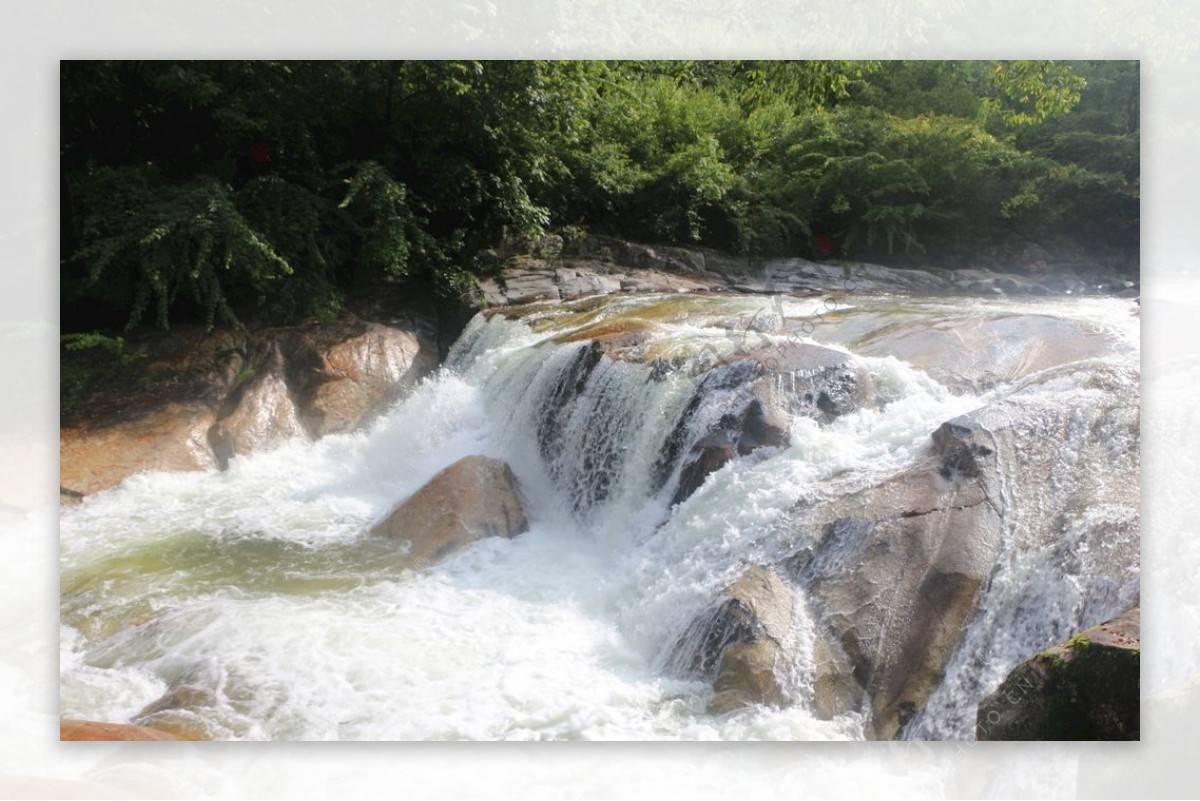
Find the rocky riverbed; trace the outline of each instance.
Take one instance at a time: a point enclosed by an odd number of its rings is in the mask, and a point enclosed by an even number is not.
[[[972,738],[979,703],[1023,659],[1138,603],[1139,384],[1136,285],[1114,278],[904,270],[788,259],[763,262],[593,238],[567,246],[550,238],[494,255],[502,272],[481,286],[478,312],[449,349],[443,324],[420,313],[236,333],[179,332],[152,344],[139,368],[154,391],[102,391],[62,430],[64,714],[220,739],[641,738]]]

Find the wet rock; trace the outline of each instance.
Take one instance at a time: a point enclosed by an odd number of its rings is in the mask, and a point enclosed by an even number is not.
[[[720,714],[751,704],[783,705],[787,699],[775,672],[775,664],[790,629],[792,616],[792,590],[776,571],[760,566],[752,566],[721,593],[714,605],[695,619],[680,638],[672,658],[672,665],[683,672],[713,681],[714,695],[709,707],[711,713]]]
[[[175,741],[195,739],[151,728],[126,724],[65,719],[60,721],[60,741]]]
[[[527,530],[528,523],[517,479],[506,462],[482,456],[467,456],[444,469],[391,512],[371,530],[372,535],[388,537],[405,547],[403,564],[414,569],[422,569],[477,540],[495,536],[511,538]]]
[[[162,696],[146,706],[133,717],[134,724],[175,735],[180,739],[197,740],[220,739],[206,717],[211,715],[218,702],[216,693],[207,687],[183,682],[177,684]]]
[[[806,588],[819,636],[827,637],[830,652],[845,654],[852,677],[868,698],[870,737],[894,738],[909,719],[919,714],[944,677],[949,658],[962,641],[966,625],[981,608],[982,591],[1004,548],[1013,553],[1034,553],[1107,589],[1089,602],[1111,604],[1137,570],[1138,434],[1136,373],[1090,365],[1082,370],[1065,366],[1031,378],[1006,399],[945,422],[931,437],[927,460],[875,485],[828,501],[806,501],[795,509],[790,524],[799,548],[784,563],[789,575]],[[1081,522],[1078,510],[1105,508],[1104,516]],[[1106,545],[1077,553],[1079,537]],[[1104,463],[1104,477],[1081,466]]]
[[[979,703],[976,725],[976,740],[1136,740],[1140,738],[1140,609],[1136,606],[1116,618],[1082,632],[1066,642],[1034,656],[1014,668],[996,690]]]
[[[782,706],[786,701],[785,693],[776,674],[775,667],[791,626],[793,601],[791,587],[775,572],[758,565],[749,569],[723,593],[724,601],[721,605],[726,625],[730,623],[745,634],[726,646],[720,653],[713,682],[714,696],[709,705],[710,711],[717,714],[752,704]]]
[[[997,315],[953,318],[938,321],[879,318],[877,327],[847,344],[856,352],[865,356],[892,356],[926,372],[935,379],[954,388],[977,390],[989,388],[999,382],[1010,382],[1056,366],[1129,352],[1133,348],[1131,344],[1079,321],[1032,314]]]
[[[872,402],[873,390],[868,373],[850,354],[812,344],[787,340],[738,353],[717,363],[700,380],[689,403],[665,443],[654,470],[655,491],[665,485],[678,462],[681,474],[672,502],[681,503],[703,484],[706,477],[736,456],[746,456],[763,447],[786,447],[790,442],[791,421],[794,416],[810,417],[824,424]],[[706,432],[690,447],[687,440],[700,421],[709,420]]]
[[[680,503],[696,491],[703,483],[706,477],[737,457],[738,453],[737,439],[731,431],[721,430],[706,436],[694,445],[690,454],[681,471],[679,483],[672,501],[672,505]]]
[[[287,440],[298,437],[307,438],[308,434],[300,419],[283,371],[283,357],[276,342],[272,342],[252,373],[233,389],[222,406],[216,422],[209,431],[209,442],[219,466],[224,470],[232,457],[266,449]]]
[[[342,325],[293,331],[289,337],[288,375],[301,420],[314,438],[353,430],[369,421],[388,406],[408,393],[437,366],[436,349],[412,326],[391,326],[350,320]]]
[[[871,716],[868,732],[877,739],[892,739],[914,710],[920,709],[941,681],[946,664],[976,606],[979,589],[990,572],[1000,541],[999,517],[989,502],[981,479],[961,476],[946,481],[940,459],[934,459],[881,484],[801,512],[795,524],[798,530],[820,532],[814,544],[793,557],[789,566],[800,582],[808,586],[818,624],[818,653],[825,657],[817,686],[818,707],[828,714],[857,706],[863,696],[868,697]]]
[[[815,344],[787,340],[748,352],[744,357],[761,365],[763,376],[767,379],[774,397],[782,399],[790,414],[811,417],[825,423],[870,404],[873,399],[873,388],[868,372],[851,354]]]
[[[706,477],[739,456],[745,456],[763,447],[786,447],[790,441],[787,417],[776,409],[769,413],[757,397],[738,415],[728,415],[723,418],[718,429],[702,438],[692,448],[681,469],[679,483],[672,500],[672,505],[680,503],[692,495],[704,482]]]
[[[132,419],[94,428],[82,427],[63,428],[60,433],[60,486],[69,492],[87,495],[114,487],[133,473],[148,471],[183,471],[213,468],[218,463],[208,444],[208,432],[215,418],[212,408],[203,404],[170,402],[157,409]]]
[[[64,491],[82,496],[111,488],[136,471],[197,470],[226,465],[231,457],[272,446],[287,439],[353,430],[408,392],[437,365],[436,346],[421,327],[412,322],[385,325],[348,318],[337,322],[265,330],[253,335],[175,331],[145,344],[148,357],[128,369],[141,372],[127,376],[122,386],[109,387],[75,420],[64,421],[60,431],[60,484]]]

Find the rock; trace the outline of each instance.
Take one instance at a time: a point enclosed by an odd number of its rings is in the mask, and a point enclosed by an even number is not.
[[[672,500],[672,505],[681,503],[698,489],[709,475],[739,456],[744,456],[764,447],[786,447],[790,441],[787,416],[775,409],[773,414],[765,410],[762,401],[755,397],[738,415],[726,415],[720,422],[720,428],[702,438],[693,446],[681,469],[679,483]]]
[[[601,260],[632,268],[681,274],[708,273],[706,253],[677,247],[644,245],[604,236],[589,235],[573,240],[563,251],[562,255]],[[721,262],[739,261],[730,257],[722,257]]]
[[[673,669],[713,681],[714,694],[708,710],[714,714],[721,714],[751,704],[783,705],[786,701],[784,691],[775,673],[774,666],[791,626],[793,598],[791,588],[774,570],[760,566],[751,566],[735,582],[723,590],[716,602],[689,624],[677,643],[671,660]]]
[[[944,423],[932,434],[927,458],[900,473],[850,495],[802,502],[793,512],[790,523],[798,548],[780,567],[806,591],[819,636],[826,637],[835,679],[839,655],[844,654],[853,679],[869,699],[868,735],[882,740],[895,737],[942,683],[948,661],[962,640],[966,624],[979,610],[984,587],[1003,553],[1037,553],[1040,560],[1083,575],[1102,590],[1090,603],[1111,603],[1137,572],[1138,444],[1137,371],[1089,364],[1084,370],[1067,365],[1027,379],[1007,398]],[[1105,509],[1104,516],[1081,522],[1079,509]],[[1103,478],[1082,465],[1106,464]],[[1076,547],[1080,541],[1096,543],[1084,552]]]
[[[266,449],[286,440],[298,437],[308,438],[307,431],[301,422],[283,371],[283,358],[277,342],[272,342],[258,371],[235,387],[222,406],[216,422],[209,430],[208,437],[214,455],[223,470],[232,457]]]
[[[437,367],[436,346],[416,323],[380,324],[349,318],[333,323],[265,330],[250,336],[225,332],[205,334],[186,328],[143,343],[149,357],[135,363],[119,386],[105,387],[76,420],[64,421],[60,431],[60,485],[67,502],[115,486],[134,472],[166,470],[195,470],[226,466],[233,456],[259,450],[291,438],[353,430],[411,390],[418,381]]]
[[[744,353],[743,358],[761,365],[763,377],[767,378],[773,396],[782,400],[790,414],[812,417],[823,424],[870,404],[873,398],[872,383],[866,369],[849,353],[805,342],[796,342],[789,339]]]
[[[724,623],[743,633],[720,652],[713,684],[714,694],[709,706],[710,711],[717,714],[752,704],[783,706],[787,699],[774,669],[791,626],[793,601],[791,587],[775,572],[758,565],[750,568],[722,594],[725,599],[720,608]]]
[[[558,286],[558,295],[561,299],[566,300],[593,294],[607,294],[622,290],[624,282],[618,278],[589,270],[579,269],[557,269],[554,274],[554,279]]]
[[[537,271],[527,271],[507,270],[503,276],[504,301],[509,304],[523,304],[541,300],[558,300],[561,298],[553,270]]]
[[[69,492],[87,495],[114,487],[131,474],[146,471],[177,471],[198,470],[216,467],[217,461],[208,444],[208,431],[214,421],[214,412],[209,406],[196,403],[170,402],[159,408],[135,418],[96,428],[76,427],[62,429],[60,433],[60,486]]]
[[[869,699],[869,734],[878,739],[891,739],[941,682],[945,666],[975,608],[980,587],[990,573],[1000,542],[999,518],[980,478],[956,473],[947,481],[945,460],[936,458],[865,490],[827,502],[798,515],[796,530],[820,532],[816,542],[790,559],[791,572],[809,591],[818,627],[816,708],[828,715],[857,706],[865,694]]]
[[[218,702],[217,694],[207,687],[196,684],[188,684],[186,677],[162,696],[146,706],[133,717],[134,724],[175,735],[181,739],[198,740],[218,739],[206,717],[212,713]]]
[[[802,289],[818,292],[870,292],[874,293],[907,292],[936,293],[945,291],[951,286],[946,279],[930,271],[894,268],[874,264],[846,262],[832,263],[815,262],[798,258],[769,260],[760,271],[767,291],[786,291],[790,289]],[[747,291],[757,291],[758,284],[746,283]]]
[[[1088,290],[1087,284],[1077,277],[1069,274],[1056,274],[1047,275],[1042,279],[1041,283],[1049,289],[1053,291],[1071,295],[1086,294]]]
[[[681,471],[678,487],[672,499],[672,505],[680,503],[697,490],[703,483],[706,477],[737,457],[738,453],[736,434],[727,430],[719,430],[706,436],[694,445]]]
[[[1064,643],[1036,655],[1014,668],[996,691],[984,698],[977,709],[976,740],[1140,740],[1140,608],[1134,607],[1118,617],[1082,632]]]
[[[195,739],[151,728],[127,724],[64,719],[60,721],[60,741],[177,741]]]
[[[467,456],[444,469],[391,512],[370,531],[374,535],[388,537],[407,546],[403,559],[404,566],[422,569],[477,540],[494,536],[511,538],[527,530],[528,523],[517,480],[510,467],[502,461],[482,456]]]
[[[289,383],[297,400],[300,419],[314,438],[354,430],[410,391],[437,366],[436,349],[412,326],[399,327],[350,320],[338,326],[293,331],[290,336]]]
[[[1130,351],[1135,346],[1082,322],[1043,315],[1021,314],[1005,314],[954,318],[937,321],[899,319],[880,315],[875,327],[847,343],[854,352],[867,356],[892,356],[928,373],[932,378],[953,388],[977,390],[989,388],[999,382],[1010,382],[1050,368],[1087,359],[1101,358]]]
[[[795,416],[809,417],[825,424],[870,402],[874,394],[868,373],[850,354],[816,345],[785,340],[767,346],[739,352],[715,364],[698,383],[691,399],[665,443],[654,470],[655,489],[665,486],[678,462],[681,474],[671,503],[681,503],[703,484],[706,477],[736,456],[745,456],[763,447],[786,447],[790,442],[791,419]],[[711,420],[705,433],[691,447],[687,443],[698,421]]]

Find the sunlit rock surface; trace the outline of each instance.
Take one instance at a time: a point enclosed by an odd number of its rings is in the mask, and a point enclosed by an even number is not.
[[[468,456],[456,462],[438,474],[372,529],[372,535],[389,537],[404,548],[402,559],[407,566],[422,569],[477,540],[489,537],[511,538],[527,530],[528,522],[518,483],[509,466],[502,461],[481,456]]]

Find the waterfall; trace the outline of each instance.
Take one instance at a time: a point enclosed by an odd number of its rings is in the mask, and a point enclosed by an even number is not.
[[[1130,603],[1137,595],[1137,505],[1126,479],[1137,472],[1136,326],[1124,301],[974,301],[968,314],[991,320],[1026,314],[1069,322],[1105,344],[1102,354],[1043,369],[1030,349],[997,366],[995,375],[956,383],[880,347],[885,325],[937,326],[964,311],[962,302],[863,297],[814,317],[814,301],[756,297],[633,296],[475,316],[440,370],[366,430],[236,458],[225,472],[141,474],[63,514],[61,699],[66,716],[116,721],[157,714],[223,739],[859,739],[870,736],[865,706],[828,715],[817,708],[813,664],[825,623],[796,555],[819,552],[821,574],[854,575],[861,550],[845,536],[836,550],[819,550],[823,530],[805,517],[929,460],[931,433],[948,420],[989,408],[1023,421],[996,455],[1004,481],[993,493],[1002,521],[997,555],[965,630],[927,704],[904,729],[906,737],[970,737],[974,705],[1022,658]],[[516,538],[482,540],[424,571],[397,567],[391,544],[366,534],[370,526],[446,466],[471,453],[503,459],[516,474],[529,509],[530,530]],[[795,591],[775,670],[788,703],[710,713],[713,665],[693,665],[725,589],[753,564],[777,569]],[[708,445],[729,456],[685,493],[678,490],[685,473]],[[766,348],[801,357],[768,367],[746,355]],[[1040,469],[1058,483],[1035,488],[1025,479]],[[775,441],[763,434],[769,423],[784,433]]]

